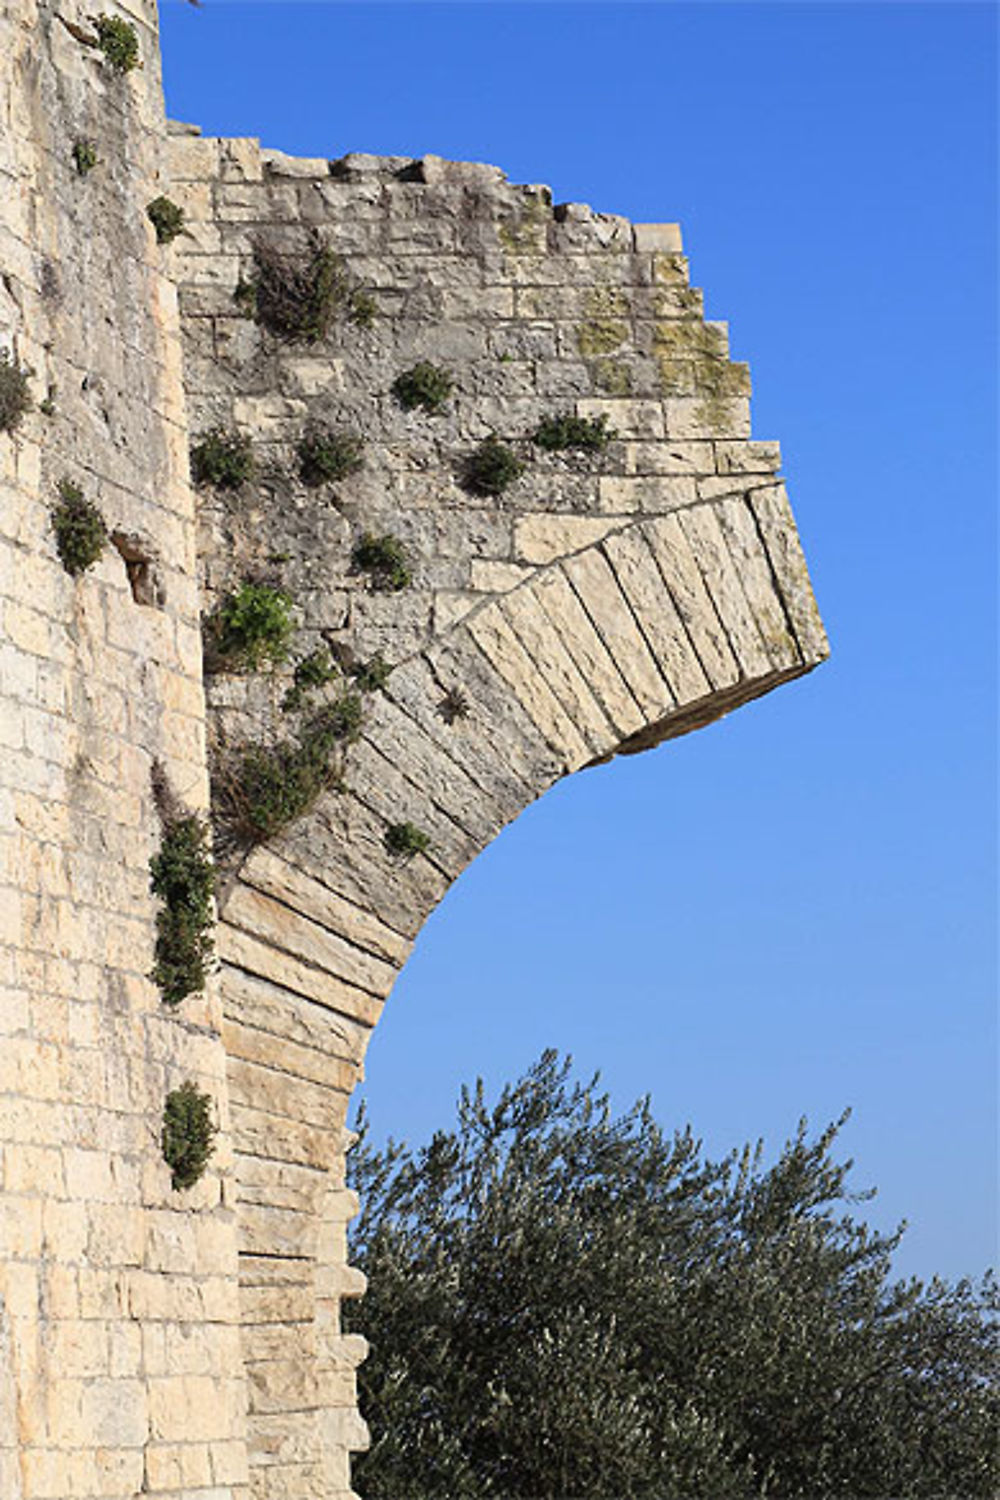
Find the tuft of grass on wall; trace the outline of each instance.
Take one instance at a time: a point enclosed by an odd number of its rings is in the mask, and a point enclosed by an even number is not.
[[[193,1082],[187,1081],[177,1089],[170,1092],[165,1102],[161,1135],[161,1147],[164,1158],[171,1170],[172,1187],[178,1191],[190,1188],[203,1176],[214,1149],[217,1130],[213,1117],[213,1102],[210,1095],[201,1092]]]

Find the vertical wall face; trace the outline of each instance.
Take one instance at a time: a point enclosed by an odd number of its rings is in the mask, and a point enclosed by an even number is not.
[[[245,1492],[244,1398],[237,1331],[234,1230],[225,1174],[230,1155],[218,1000],[197,998],[170,1014],[150,981],[155,927],[147,864],[160,839],[149,774],[156,757],[190,808],[207,804],[198,604],[175,292],[167,251],[157,245],[144,205],[166,187],[155,4],[140,0],[97,7],[136,25],[143,68],[119,77],[92,45],[91,7],[73,0],[3,0],[0,20],[0,345],[30,369],[35,407],[12,434],[0,432],[0,1156],[0,1494],[7,1500],[153,1496],[232,1500]],[[208,1177],[189,1193],[175,1193],[158,1145],[165,1095],[187,1078],[215,1096],[224,1132]],[[57,560],[50,510],[65,479],[98,505],[116,539],[92,569],[74,580]],[[84,177],[71,154],[77,140],[94,142],[98,164]]]
[[[257,673],[218,659],[208,681],[210,749],[229,854],[219,939],[236,1176],[252,1493],[261,1500],[332,1500],[349,1493],[348,1450],[363,1443],[352,1378],[364,1341],[340,1334],[340,1300],[361,1290],[345,1258],[344,1115],[372,1027],[421,923],[462,869],[523,807],[567,771],[692,730],[814,666],[827,652],[771,443],[749,442],[747,370],[728,361],[724,326],[704,322],[674,226],[640,226],[572,204],[553,211],[547,189],[514,187],[492,166],[397,159],[293,160],[248,141],[203,140],[181,127],[171,143],[172,194],[189,212],[189,233],[178,249],[186,385],[195,441],[216,428],[252,443],[256,472],[239,487],[204,484],[199,503],[203,608],[209,617],[248,580],[285,591],[295,604],[295,656],[330,649],[344,669],[334,682],[290,703],[292,664]],[[319,714],[352,690],[352,669],[378,655],[392,671],[381,689],[365,691],[362,734],[337,758],[338,783],[263,845],[240,839],[254,813],[246,757],[293,756]],[[303,459],[303,440],[326,427],[364,441],[362,467],[324,483]],[[552,418],[604,419],[614,437],[597,451],[549,450],[534,440],[542,421]],[[422,361],[446,370],[454,385],[440,411],[403,408],[394,382]],[[492,433],[517,455],[525,470],[499,494],[471,481],[468,460]],[[401,543],[410,575],[405,588],[381,588],[360,564],[356,545],[367,534]],[[405,823],[425,831],[430,846],[410,859],[392,857],[386,835]],[[307,325],[273,328],[277,266]],[[313,316],[323,281],[334,288],[328,328]]]

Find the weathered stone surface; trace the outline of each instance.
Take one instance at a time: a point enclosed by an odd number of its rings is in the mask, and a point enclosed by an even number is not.
[[[5,1198],[0,1223],[0,1495],[18,1500],[132,1500],[350,1500],[349,1453],[367,1444],[353,1383],[366,1344],[340,1332],[340,1304],[365,1288],[347,1262],[346,1111],[372,1029],[421,925],[463,866],[535,797],[568,771],[690,731],[815,665],[827,650],[771,443],[749,442],[748,373],[730,362],[724,326],[705,322],[674,225],[637,225],[508,181],[498,166],[401,157],[292,158],[250,139],[218,141],[162,118],[154,0],[122,0],[137,27],[144,68],[116,78],[49,0],[33,0],[1,17],[0,346],[30,368],[34,409],[0,443],[0,1143]],[[315,805],[263,847],[226,846],[216,944],[221,970],[206,994],[167,1011],[149,979],[157,927],[148,867],[161,833],[150,773],[158,762],[187,808],[208,807],[208,757],[307,735],[310,715],[349,686],[343,679],[288,708],[294,659],[332,649],[347,672],[379,653],[390,670],[381,688],[366,684],[364,725]],[[245,581],[267,579],[294,599],[293,659],[270,672],[202,671],[202,619]],[[319,246],[337,254],[337,304],[312,341],[267,332],[234,295],[258,276],[261,247],[301,269]],[[194,1189],[175,1193],[158,1145],[164,1094],[189,1077],[213,1096],[219,1133],[209,1173]],[[64,478],[98,502],[116,539],[93,568],[71,579],[55,555],[50,511]],[[237,491],[189,488],[187,447],[217,425],[252,439],[256,474]],[[327,484],[306,483],[298,453],[305,431],[326,424],[363,440],[362,468]],[[420,360],[446,366],[454,386],[440,413],[403,409],[393,383]],[[385,591],[353,562],[363,533],[396,539],[406,552],[407,587]],[[610,440],[597,451],[546,451],[534,439],[546,418],[605,418]],[[495,432],[525,468],[502,493],[474,493],[468,459]],[[144,206],[161,191],[185,208],[188,231],[172,248],[157,246]],[[424,830],[431,844],[409,860],[389,852],[386,834],[401,821]],[[65,143],[92,134],[100,141],[100,169],[81,181]]]

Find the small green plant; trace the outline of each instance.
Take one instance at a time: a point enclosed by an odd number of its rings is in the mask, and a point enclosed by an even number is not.
[[[39,404],[39,412],[47,417],[55,416],[56,408],[55,398],[57,389],[55,385],[50,385],[45,397]]]
[[[171,1170],[172,1187],[176,1190],[189,1189],[202,1177],[213,1151],[217,1127],[213,1119],[213,1102],[210,1095],[200,1092],[192,1081],[186,1081],[177,1089],[170,1092],[165,1102],[161,1138],[161,1147],[164,1158]]]
[[[286,592],[264,583],[245,582],[238,591],[228,596],[207,623],[206,634],[210,658],[229,670],[257,671],[267,662],[276,664],[286,660],[294,626],[291,616],[292,598]]]
[[[311,692],[327,685],[337,677],[338,671],[327,650],[321,648],[310,653],[294,664],[293,683],[284,696],[282,707],[284,712],[298,712],[308,703]]]
[[[447,690],[438,704],[436,712],[449,727],[459,720],[467,717],[470,710],[468,698],[460,688],[455,687]]]
[[[97,44],[111,67],[119,74],[124,74],[139,66],[139,44],[137,32],[132,24],[118,17],[102,15],[93,20],[97,36]]]
[[[413,578],[406,549],[398,538],[390,534],[377,535],[365,532],[356,544],[352,556],[354,567],[368,575],[373,588],[380,591],[398,592],[408,586]]]
[[[150,889],[163,902],[156,915],[155,963],[152,975],[166,1004],[174,1007],[189,995],[203,990],[212,948],[212,900],[215,888],[215,873],[210,854],[209,831],[204,821],[196,815],[172,816],[166,822],[159,850],[150,860]]]
[[[269,746],[249,746],[216,773],[214,789],[219,818],[242,843],[253,845],[269,839],[312,807],[322,792],[340,784],[340,772],[335,760],[335,751],[357,740],[362,722],[362,702],[357,693],[347,692],[313,716],[294,740],[285,740]]]
[[[391,388],[401,406],[407,411],[419,407],[431,414],[441,413],[453,391],[454,381],[447,371],[428,362],[421,362],[398,377]]]
[[[356,663],[351,669],[351,675],[359,692],[366,694],[384,690],[393,668],[377,653],[366,662]]]
[[[291,257],[266,244],[255,246],[255,274],[250,281],[241,281],[236,289],[237,302],[262,326],[280,338],[315,343],[326,334],[336,313],[350,297],[350,290],[341,259],[330,249],[317,243],[306,257]]]
[[[509,487],[523,472],[525,466],[516,456],[513,451],[499,440],[495,435],[491,435],[471,454],[466,462],[464,473],[464,484],[472,493],[482,496],[497,496]]]
[[[65,570],[74,577],[83,573],[99,559],[108,537],[106,524],[98,508],[85,498],[81,488],[68,479],[63,479],[58,486],[59,500],[52,510],[52,523],[56,539],[57,552]]]
[[[85,176],[97,166],[98,162],[96,143],[91,140],[79,139],[73,145],[72,154],[75,167],[77,172],[81,177]]]
[[[605,448],[615,435],[607,424],[607,418],[604,414],[596,418],[586,418],[570,415],[543,419],[534,436],[534,440],[537,445],[549,451],[572,449],[591,451],[599,451]]]
[[[298,446],[299,475],[307,486],[314,487],[344,478],[362,468],[364,444],[361,438],[328,427],[314,426],[307,429]]]
[[[356,326],[367,329],[373,325],[378,309],[376,301],[371,294],[361,289],[356,289],[350,294],[348,318]]]
[[[217,426],[209,431],[191,450],[191,474],[196,485],[211,485],[220,489],[237,489],[252,478],[255,465],[250,439],[236,431]]]
[[[402,860],[407,860],[419,853],[426,853],[431,844],[429,835],[411,822],[404,822],[388,826],[385,832],[384,841],[387,852],[393,857]]]
[[[27,367],[22,367],[9,349],[0,349],[0,431],[12,432],[31,408],[32,403],[28,383],[31,372]]]
[[[157,243],[168,244],[183,232],[185,217],[184,209],[165,196],[161,195],[151,201],[147,206],[147,216],[153,224],[156,233]]]

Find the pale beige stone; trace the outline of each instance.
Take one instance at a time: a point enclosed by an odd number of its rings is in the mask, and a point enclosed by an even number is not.
[[[607,539],[603,549],[649,647],[677,702],[690,701],[708,694],[710,686],[641,530],[630,528]]]
[[[767,674],[771,664],[766,647],[750,608],[741,582],[713,509],[707,505],[680,513],[679,522],[698,564],[743,674],[752,677]]]
[[[563,561],[562,568],[647,719],[656,721],[673,704],[673,695],[665,682],[624,598],[606,558],[599,550],[593,549]]]

